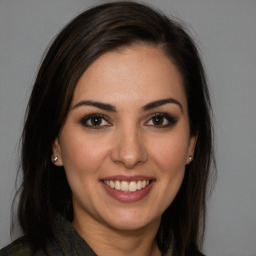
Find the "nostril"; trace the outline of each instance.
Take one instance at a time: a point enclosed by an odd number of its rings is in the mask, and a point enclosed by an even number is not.
[[[124,168],[131,169],[147,161],[148,158],[147,153],[144,141],[143,144],[139,135],[138,136],[138,131],[137,127],[130,128],[126,128],[125,132],[124,130],[118,134],[117,134],[115,142],[113,145],[111,156],[112,160],[113,161],[118,164],[121,164],[126,167]],[[131,130],[131,129],[136,129],[132,131]]]

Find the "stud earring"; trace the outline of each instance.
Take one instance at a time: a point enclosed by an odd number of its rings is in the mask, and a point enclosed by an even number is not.
[[[58,157],[56,156],[54,158],[53,156],[53,161],[55,164],[58,160]]]
[[[189,156],[189,162],[191,163],[193,159],[192,156]]]

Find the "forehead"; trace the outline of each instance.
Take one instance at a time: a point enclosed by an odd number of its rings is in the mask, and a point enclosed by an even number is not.
[[[127,47],[114,51],[108,52],[104,54],[91,64],[81,77],[78,82],[74,91],[73,104],[81,100],[89,99],[90,100],[99,100],[114,104],[121,104],[125,103],[138,104],[142,105],[158,99],[172,97],[181,102],[186,108],[186,98],[182,82],[181,74],[170,58],[166,56],[160,48],[142,45]]]

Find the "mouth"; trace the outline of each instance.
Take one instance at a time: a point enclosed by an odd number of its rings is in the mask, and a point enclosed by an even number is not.
[[[129,181],[111,180],[103,180],[102,182],[106,185],[111,188],[119,191],[132,193],[133,192],[139,191],[143,189],[150,184],[151,180],[147,180]]]
[[[142,199],[148,195],[152,189],[155,183],[156,179],[151,177],[139,176],[135,176],[129,177],[121,175],[119,176],[114,176],[101,179],[100,182],[107,193],[107,194],[121,202],[134,202]]]

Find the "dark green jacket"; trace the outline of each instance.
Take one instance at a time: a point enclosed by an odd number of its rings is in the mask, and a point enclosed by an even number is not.
[[[25,236],[15,241],[11,244],[4,248],[0,250],[0,256],[98,256],[94,252],[84,240],[80,237],[76,231],[68,221],[63,218],[59,216],[56,221],[54,233],[54,240],[48,243],[45,249],[40,249],[36,251],[33,251],[26,237]],[[173,250],[171,245],[166,256],[173,256],[172,252]]]

